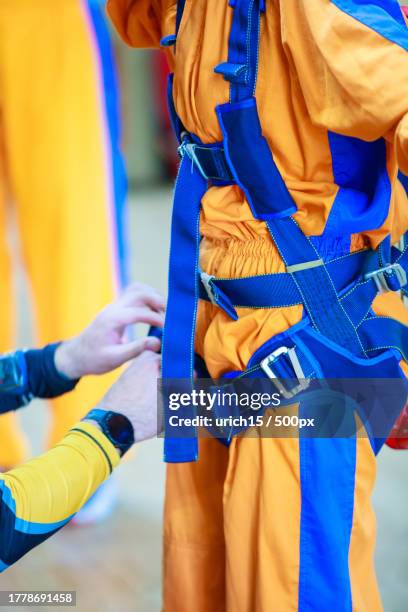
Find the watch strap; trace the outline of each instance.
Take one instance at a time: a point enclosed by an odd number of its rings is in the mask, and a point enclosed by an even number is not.
[[[119,450],[121,455],[125,454],[135,442],[133,425],[127,417],[120,413],[112,411],[108,411],[94,407],[86,416],[83,420],[90,421],[95,421],[100,426],[102,431],[113,445]],[[112,429],[109,424],[113,417],[120,417],[124,425],[122,439],[114,435]]]

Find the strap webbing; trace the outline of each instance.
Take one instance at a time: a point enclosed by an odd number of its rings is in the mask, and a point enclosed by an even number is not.
[[[293,279],[293,274],[285,273],[275,273],[232,279],[210,277],[213,290],[213,299],[220,292],[224,297],[228,298],[230,306],[248,308],[278,308],[287,307],[303,303],[302,297]],[[331,261],[326,264],[330,275],[337,291],[341,292],[359,280],[364,269],[368,267],[368,260],[378,261],[376,251],[358,251]],[[365,282],[364,286],[368,285],[373,294],[370,304],[378,291],[374,280]],[[210,300],[202,282],[200,288],[200,298]],[[224,305],[220,302],[219,306],[224,309]]]
[[[285,219],[276,219],[267,224],[272,237],[287,267],[295,266],[299,268],[291,274],[302,296],[304,306],[314,327],[325,336],[356,354],[364,354],[364,349],[358,337],[357,330],[341,303],[327,268],[322,261],[316,268],[313,262],[318,262],[320,258],[319,254],[311,242],[303,233],[292,217]]]
[[[168,298],[163,345],[163,354],[162,377],[168,380],[192,379],[194,363],[194,345],[195,325],[198,296],[198,284],[197,280],[199,241],[199,219],[201,200],[207,189],[207,183],[192,165],[188,157],[183,156],[175,188],[171,235],[171,250],[170,254]],[[185,430],[182,438],[175,439],[166,437],[164,449],[165,460],[169,462],[191,461],[197,459],[198,449],[197,440],[194,436],[195,431],[193,427],[190,431]],[[168,423],[168,408],[165,404],[165,424]]]
[[[217,73],[223,74],[225,78],[231,82],[230,102],[238,102],[251,97],[255,94],[257,72],[260,24],[260,15],[265,9],[265,0],[231,0],[230,5],[234,10],[229,40],[228,62],[223,63],[214,68]]]
[[[388,349],[395,349],[400,354],[402,359],[408,362],[408,327],[394,319],[386,317],[379,317],[375,317],[369,318],[362,322],[360,329],[361,338],[366,348],[368,355],[371,357]]]

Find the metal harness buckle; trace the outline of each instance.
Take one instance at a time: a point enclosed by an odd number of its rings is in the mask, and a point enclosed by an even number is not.
[[[196,153],[196,149],[199,146],[193,143],[188,143],[186,146],[186,150],[187,154],[195,165],[201,174],[204,179],[208,181],[213,177],[208,176],[207,174],[202,166]]]
[[[181,158],[186,154],[206,181],[219,180],[229,181],[233,179],[228,167],[225,167],[226,162],[224,148],[215,146],[210,147],[196,143],[191,141],[191,137],[186,131],[181,134],[182,141],[178,149],[178,153]],[[205,169],[205,159],[200,158],[200,151],[210,156],[213,156],[213,172],[211,169],[211,165]]]
[[[306,379],[298,357],[296,353],[296,347],[291,348],[284,346],[278,348],[261,361],[260,365],[262,369],[267,375],[284,398],[289,399],[295,397],[298,393],[307,389],[310,384],[310,380]],[[284,384],[283,379],[279,378],[272,368],[271,366],[283,355],[287,356],[294,371],[295,377],[298,381],[298,384],[293,387],[289,388]]]
[[[198,146],[197,144],[189,142],[184,140],[178,148],[178,152],[181,158],[186,154],[197,168],[200,173],[205,180],[209,180],[212,178],[207,175],[198,158],[196,154],[195,150]]]
[[[216,289],[213,284],[213,280],[215,279],[215,276],[209,274],[201,271],[200,275],[201,281],[205,289],[209,299],[212,304],[218,305]]]
[[[366,274],[364,278],[366,280],[373,279],[380,293],[385,293],[391,291],[397,291],[403,287],[407,284],[407,274],[403,267],[398,263],[394,263],[374,271]],[[390,287],[388,278],[391,274],[395,274],[395,276],[399,284],[399,288],[394,289]]]

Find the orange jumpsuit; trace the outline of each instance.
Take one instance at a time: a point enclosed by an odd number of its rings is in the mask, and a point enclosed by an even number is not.
[[[369,246],[374,247],[390,232],[394,242],[408,229],[407,197],[397,178],[398,165],[405,173],[408,169],[408,74],[407,39],[402,24],[396,25],[402,44],[352,12],[359,4],[376,5],[380,3],[319,0],[269,0],[262,23],[256,93],[262,129],[282,175],[297,206],[296,220],[307,235],[317,237],[320,251],[332,258]],[[215,439],[201,439],[198,463],[168,465],[164,533],[164,607],[167,612],[219,612],[261,612],[298,610],[299,601],[299,564],[301,504],[298,439],[259,439],[251,437],[234,438],[228,450]],[[212,70],[227,58],[232,11],[227,0],[187,0],[174,52],[166,50],[174,76],[174,98],[176,109],[186,129],[206,143],[219,142],[222,137],[214,107],[228,101],[230,85]],[[200,268],[220,278],[237,278],[286,270],[263,222],[254,220],[249,206],[238,186],[211,187],[202,200]],[[213,378],[229,371],[244,370],[250,357],[265,341],[300,321],[301,306],[269,310],[238,309],[239,319],[234,321],[212,304],[200,303],[197,326],[196,350],[204,359]],[[362,217],[348,208],[333,159],[330,133],[371,141],[385,137],[386,165],[391,197],[378,228],[369,231],[374,211],[366,210]],[[353,611],[379,611],[381,607],[374,569],[375,519],[370,499],[375,480],[375,460],[368,439],[357,440],[353,515],[348,555]],[[108,0],[108,11],[123,40],[134,47],[157,47],[161,38],[173,34],[176,8],[174,0]],[[397,293],[377,297],[374,310],[408,323],[408,314]],[[339,593],[338,610],[351,610]]]

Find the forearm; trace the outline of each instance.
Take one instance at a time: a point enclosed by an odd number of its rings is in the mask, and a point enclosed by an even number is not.
[[[43,455],[0,476],[0,569],[4,570],[33,548],[52,535],[68,522],[109,475],[119,462],[118,452],[100,430],[88,423],[81,422],[68,433],[60,443]]]
[[[36,397],[41,398],[51,398],[59,396],[74,389],[78,381],[69,379],[59,372],[56,367],[55,360],[55,355],[59,344],[52,344],[40,349],[27,350],[21,357],[24,365],[23,370],[21,387],[15,389],[8,392],[2,392],[0,387],[0,413],[7,412],[18,408],[25,405],[32,399]]]

